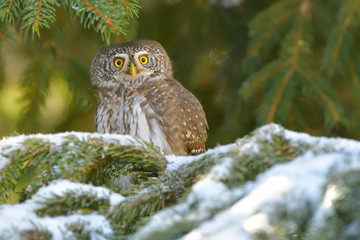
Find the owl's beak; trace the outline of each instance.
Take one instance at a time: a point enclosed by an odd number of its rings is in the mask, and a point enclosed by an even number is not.
[[[133,78],[134,76],[135,78],[135,76],[137,72],[136,68],[134,64],[135,63],[131,63],[130,68],[129,66],[129,71]]]

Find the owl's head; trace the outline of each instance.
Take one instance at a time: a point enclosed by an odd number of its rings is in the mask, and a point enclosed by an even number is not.
[[[114,83],[114,80],[130,83],[146,74],[157,73],[161,73],[172,77],[172,68],[170,60],[165,50],[158,42],[150,40],[139,40],[137,41],[127,42],[108,46],[101,49],[96,53],[91,66],[91,77],[94,84],[98,86],[109,83]]]

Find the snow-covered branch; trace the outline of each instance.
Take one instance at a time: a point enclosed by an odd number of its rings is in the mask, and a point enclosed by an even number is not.
[[[0,238],[23,238],[46,237],[52,239],[67,239],[72,237],[87,236],[92,239],[126,238],[135,239],[290,239],[355,239],[360,237],[359,225],[360,221],[358,186],[360,182],[360,142],[345,139],[316,137],[287,130],[276,124],[268,124],[231,144],[211,149],[201,155],[192,157],[166,156],[140,140],[126,136],[83,133],[66,133],[51,135],[34,135],[11,137],[0,141],[1,190],[2,202],[0,209]],[[119,188],[116,183],[122,180],[125,175],[130,176],[132,185],[126,189]]]

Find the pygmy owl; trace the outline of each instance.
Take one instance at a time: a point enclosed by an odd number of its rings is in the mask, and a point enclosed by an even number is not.
[[[91,68],[91,80],[98,87],[99,95],[99,103],[96,118],[97,131],[101,133],[107,133],[128,134],[142,139],[158,147],[167,154],[184,155],[196,155],[205,151],[205,142],[207,138],[207,122],[203,108],[197,98],[174,79],[170,60],[165,50],[158,42],[147,40],[135,41],[107,46],[99,50],[94,57]]]

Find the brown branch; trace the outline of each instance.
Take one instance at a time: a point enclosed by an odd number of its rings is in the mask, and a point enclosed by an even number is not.
[[[125,2],[125,0],[122,0],[123,3],[126,9],[127,10],[128,10],[128,6]]]
[[[279,89],[273,102],[270,108],[266,121],[266,123],[270,123],[273,120],[275,112],[276,112],[279,102],[284,91],[291,77],[294,73],[294,69],[292,68],[290,68],[284,77],[281,84]]]
[[[355,1],[354,4],[354,6],[352,6],[345,20],[346,21],[343,21],[340,31],[339,30],[340,33],[338,37],[335,45],[334,50],[331,57],[331,64],[334,65],[337,60],[339,53],[343,43],[345,33],[351,23],[353,18],[357,11],[360,3],[360,1]]]
[[[279,89],[273,102],[270,108],[270,110],[267,116],[266,123],[270,123],[273,119],[283,92],[287,85],[290,79],[296,71],[298,67],[298,59],[301,49],[303,46],[303,30],[306,18],[307,19],[308,19],[311,11],[311,4],[308,0],[304,0],[301,5],[299,19],[300,17],[299,23],[296,34],[296,40],[293,47],[292,54],[291,58],[289,60],[290,68],[287,72],[283,79]]]
[[[260,53],[259,52],[263,47],[264,44],[268,42],[268,40],[272,35],[272,34],[276,28],[277,27],[282,23],[292,17],[293,17],[294,13],[293,11],[286,11],[285,13],[275,19],[273,23],[272,22],[271,27],[268,28],[265,33],[262,33],[262,35],[260,37],[261,40],[254,46],[250,47],[249,53],[247,53],[251,56],[256,56]],[[254,35],[254,33],[250,32],[250,35]]]
[[[106,25],[107,23],[112,29],[116,29],[116,25],[112,23],[111,18],[106,16],[102,13],[93,5],[87,0],[82,0],[90,9],[90,11],[95,11],[96,14],[106,21]]]
[[[108,156],[104,158],[103,158],[99,161],[94,163],[93,165],[89,167],[89,171],[90,173],[95,169],[96,169],[101,165],[110,160],[110,157]]]
[[[48,153],[50,148],[48,146],[46,149],[39,151],[41,152],[35,152],[35,154],[33,149],[32,151],[30,152],[34,154],[30,156],[27,160],[23,162],[23,166],[21,167],[25,168],[33,159],[39,155],[44,153]]]
[[[38,7],[37,11],[36,18],[34,25],[37,29],[38,28],[40,17],[40,12],[41,8],[42,0],[39,0]]]
[[[286,64],[289,64],[285,61],[284,61],[277,64],[271,68],[271,71],[266,72],[260,76],[255,80],[251,83],[249,85],[248,89],[256,89],[268,78],[272,75],[277,72],[284,67],[285,67]]]
[[[335,121],[339,121],[340,117],[332,101],[331,100],[322,89],[318,86],[314,82],[312,78],[307,72],[302,69],[298,69],[298,72],[305,77],[305,78],[319,95],[327,104]]]
[[[13,4],[13,0],[10,0],[10,3],[7,11],[7,15],[9,13]]]
[[[27,160],[24,162],[22,167],[24,168],[34,159],[35,155],[32,156]]]

